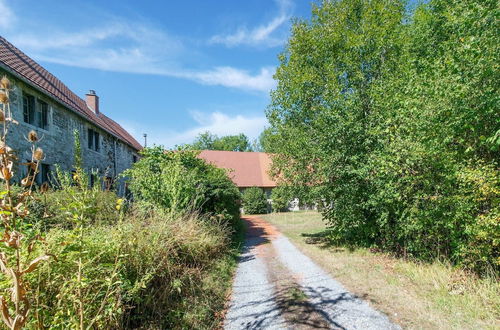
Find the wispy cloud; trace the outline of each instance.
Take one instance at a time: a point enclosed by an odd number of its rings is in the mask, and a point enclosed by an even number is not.
[[[291,19],[291,11],[292,5],[291,0],[277,0],[278,8],[278,14],[269,22],[263,25],[258,26],[252,29],[249,29],[245,26],[241,26],[237,28],[236,32],[216,35],[210,38],[209,43],[212,44],[223,44],[228,47],[232,47],[240,45],[249,45],[253,46],[260,45],[271,47],[282,45],[284,41],[284,37],[277,37],[272,35],[285,23]]]
[[[140,48],[118,49],[120,50],[108,49],[99,51],[94,51],[93,55],[87,56],[83,58],[78,54],[66,54],[62,56],[36,55],[38,59],[43,61],[77,67],[92,68],[108,71],[158,75],[173,77],[191,80],[204,85],[220,86],[267,93],[277,84],[273,77],[274,71],[274,67],[267,67],[261,68],[258,72],[253,74],[249,71],[232,67],[216,67],[212,69],[195,71],[183,68],[174,69],[157,62],[151,59],[146,51]]]
[[[219,66],[210,68],[193,70],[184,61],[190,52],[180,38],[170,35],[166,32],[146,23],[136,21],[132,23],[124,19],[115,18],[97,26],[75,31],[65,31],[61,27],[47,24],[46,28],[43,32],[33,31],[29,33],[18,31],[14,28],[7,34],[7,38],[15,45],[37,60],[65,65],[110,71],[143,74],[160,75],[191,80],[204,85],[212,85],[266,93],[276,85],[273,79],[273,68],[264,67],[254,72],[228,66]],[[14,13],[0,0],[0,11],[4,7],[14,18]],[[51,34],[51,38],[46,38],[47,34]]]
[[[262,68],[258,74],[253,75],[244,70],[237,69],[230,67],[218,67],[213,70],[202,72],[198,72],[188,73],[187,76],[204,84],[211,85],[223,85],[229,87],[231,87],[266,92],[272,89],[275,85],[275,81],[273,78],[274,68],[268,67]]]
[[[121,122],[119,123],[136,137],[141,136],[145,131],[148,135],[148,145],[156,144],[171,148],[181,144],[190,143],[201,133],[208,131],[219,136],[234,135],[242,133],[248,136],[250,140],[257,138],[267,124],[267,119],[263,116],[258,116],[252,117],[240,115],[233,116],[217,111],[210,113],[205,113],[197,111],[191,111],[190,115],[196,124],[194,127],[184,131],[166,131],[162,128],[146,127],[148,128],[137,127],[135,123]]]

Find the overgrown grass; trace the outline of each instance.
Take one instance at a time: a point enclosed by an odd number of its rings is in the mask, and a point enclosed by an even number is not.
[[[475,275],[441,262],[425,263],[408,260],[399,259],[387,254],[377,253],[368,249],[352,249],[331,245],[325,237],[328,233],[319,213],[313,212],[292,212],[263,215],[262,217],[273,224],[303,251],[354,293],[370,302],[377,308],[388,314],[391,318],[406,328],[421,329],[475,329],[482,328],[491,329],[500,327],[500,285],[497,278],[478,279]]]
[[[223,321],[225,306],[230,290],[242,233],[241,225],[233,220],[218,216],[201,215],[196,213],[178,214],[134,205],[126,211],[116,209],[118,197],[111,193],[97,190],[84,192],[75,187],[66,187],[62,190],[40,196],[29,227],[42,233],[45,242],[41,249],[58,257],[40,267],[40,272],[27,278],[33,293],[30,297],[33,315],[26,325],[31,328],[52,328],[63,329],[80,327],[79,313],[83,313],[84,328],[191,329],[218,329]],[[86,193],[85,224],[81,226],[71,222],[70,204],[82,199],[82,193]],[[49,223],[44,223],[43,213],[56,214]],[[82,264],[81,278],[77,277],[80,259]],[[0,278],[1,289],[6,287],[5,279]]]

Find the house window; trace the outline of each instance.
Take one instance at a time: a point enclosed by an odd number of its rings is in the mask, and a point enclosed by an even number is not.
[[[40,164],[39,175],[38,173],[39,179],[39,184],[41,184],[46,183],[44,182],[50,183],[50,175],[51,171],[50,166],[49,164],[42,164],[44,163]]]
[[[95,178],[94,174],[91,174],[90,177],[90,187],[93,188],[95,183]]]
[[[100,138],[99,133],[94,130],[89,128],[88,131],[88,148],[92,150],[99,151],[100,143]]]
[[[104,182],[104,187],[106,191],[112,191],[114,189],[113,184],[114,186],[114,181],[112,177],[105,177]]]
[[[35,116],[35,99],[32,95],[24,94],[23,97],[23,110],[24,122],[31,124],[34,124]]]
[[[135,163],[137,162],[137,156],[135,155],[134,154],[132,158],[134,159],[132,159],[134,164]]]
[[[41,185],[44,183],[49,183],[50,185],[51,175],[51,168],[49,164],[40,163],[38,166],[38,172],[35,177],[35,180],[36,184]],[[36,164],[31,162],[31,160],[27,160],[26,162],[27,166],[27,176],[32,176],[34,172],[36,165]]]
[[[23,95],[23,118],[26,123],[45,129],[47,129],[48,125],[49,108],[47,103],[39,99],[37,99],[33,96],[25,93]]]
[[[48,125],[48,105],[45,101],[38,100],[37,104],[37,108],[35,114],[35,125],[41,128],[46,129]]]

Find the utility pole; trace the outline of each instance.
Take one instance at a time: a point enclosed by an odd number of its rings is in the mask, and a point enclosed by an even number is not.
[[[147,146],[147,134],[145,133],[143,134],[144,140],[144,148],[148,147]]]

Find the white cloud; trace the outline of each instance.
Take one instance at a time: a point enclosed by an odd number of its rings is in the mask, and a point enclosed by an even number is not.
[[[195,123],[194,127],[181,132],[167,131],[163,128],[159,127],[154,128],[150,126],[146,128],[137,127],[136,124],[125,122],[119,122],[122,126],[142,143],[143,143],[142,133],[148,133],[148,145],[156,144],[165,146],[167,148],[172,148],[178,145],[193,142],[196,137],[201,133],[208,131],[219,136],[232,135],[243,133],[251,140],[257,138],[267,124],[267,119],[263,116],[250,117],[241,115],[232,116],[218,111],[210,113],[204,113],[197,111],[192,111],[190,114]]]
[[[38,55],[37,59],[48,62],[56,63],[71,66],[100,69],[100,70],[144,74],[149,74],[180,78],[191,80],[204,85],[221,86],[244,90],[268,93],[277,84],[273,77],[274,71],[273,67],[262,67],[258,73],[253,74],[245,70],[232,67],[217,67],[213,69],[196,71],[179,68],[175,69],[167,67],[150,59],[147,52],[140,48],[132,48],[115,50],[111,49],[99,51],[95,51],[92,55],[81,58],[79,54],[67,54],[63,57]]]
[[[6,29],[10,28],[12,25],[16,20],[17,19],[13,11],[7,6],[6,1],[2,0],[0,0],[0,10],[1,16],[0,23],[0,27]]]
[[[110,71],[143,74],[160,75],[191,80],[201,84],[219,86],[266,93],[276,85],[272,77],[274,68],[264,67],[254,73],[229,66],[225,66],[196,70],[189,69],[184,62],[189,53],[182,41],[178,38],[171,36],[166,32],[137,21],[132,23],[116,18],[100,25],[77,31],[66,31],[57,26],[49,26],[43,31],[33,31],[29,33],[12,31],[6,36],[11,42],[36,60],[72,66]],[[51,38],[45,38],[48,30]],[[0,0],[0,9],[4,3]]]
[[[187,75],[187,76],[204,84],[211,85],[222,85],[227,87],[231,87],[258,91],[267,92],[275,86],[275,81],[273,77],[274,68],[262,68],[257,75],[251,75],[246,71],[237,69],[230,67],[218,67],[213,70],[202,72],[195,72]]]
[[[254,46],[259,45],[263,45],[268,47],[272,47],[282,45],[285,38],[275,37],[272,34],[281,27],[285,23],[290,20],[291,16],[290,12],[292,5],[290,0],[277,0],[279,10],[278,15],[266,24],[250,29],[243,26],[238,28],[236,32],[229,34],[216,35],[210,38],[209,43],[212,44],[223,44],[230,48],[239,45],[250,45]]]

